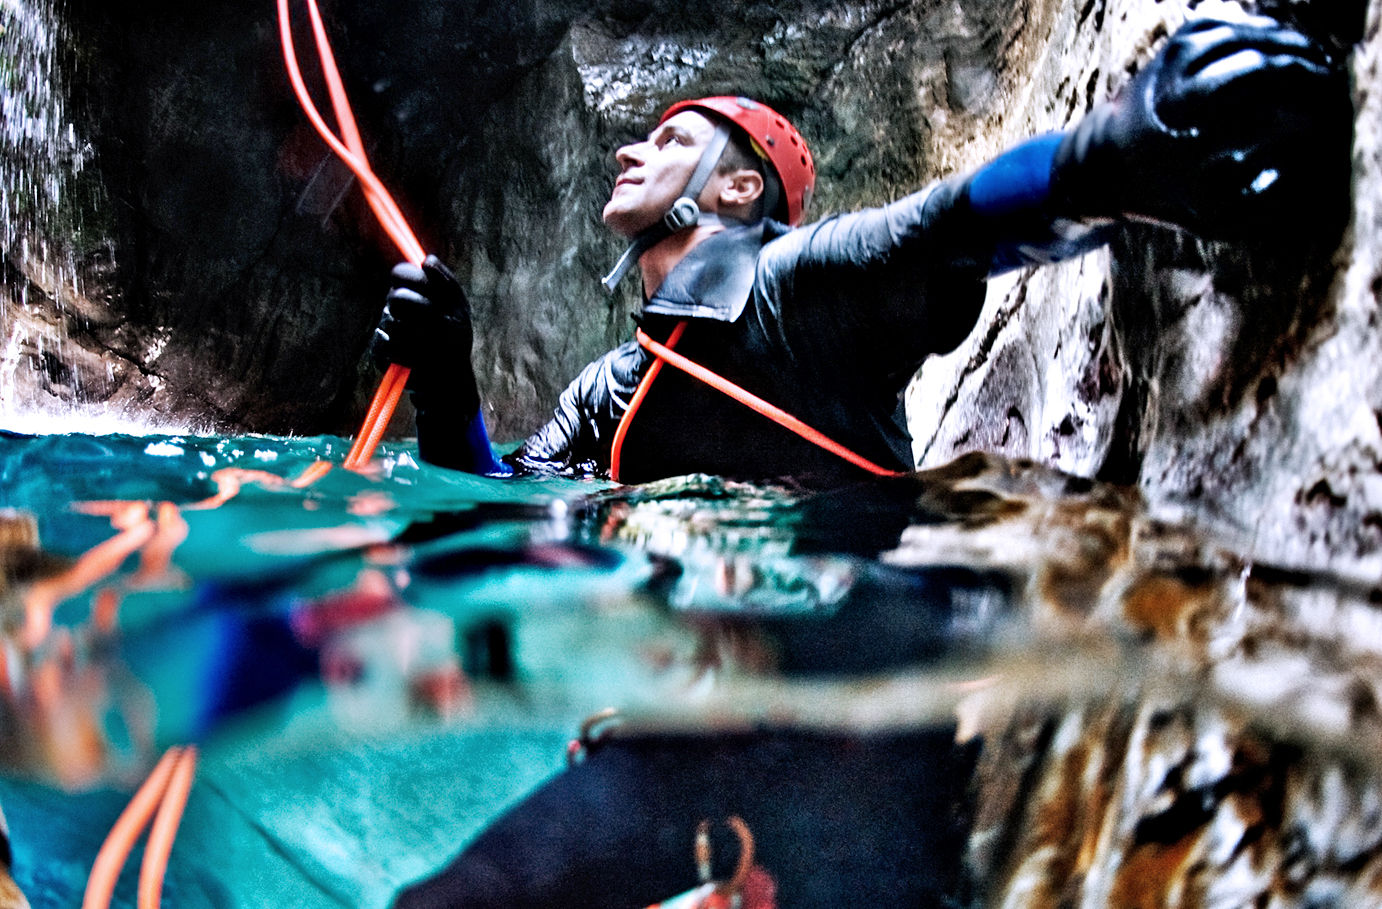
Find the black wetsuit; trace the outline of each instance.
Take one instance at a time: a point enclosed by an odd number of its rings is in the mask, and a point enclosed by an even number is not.
[[[910,439],[901,422],[901,393],[926,356],[954,348],[974,326],[983,300],[987,268],[928,239],[925,190],[883,207],[831,218],[794,230],[772,221],[730,228],[703,241],[671,271],[638,319],[652,338],[663,341],[681,318],[691,321],[675,350],[768,401],[884,468],[910,469]],[[677,369],[665,367],[631,424],[622,452],[621,481],[634,483],[693,472],[765,479],[790,475],[798,480],[830,482],[864,476],[862,471]],[[588,365],[561,395],[553,419],[530,437],[516,454],[516,462],[531,468],[609,468],[611,442],[629,400],[654,357],[632,340]]]

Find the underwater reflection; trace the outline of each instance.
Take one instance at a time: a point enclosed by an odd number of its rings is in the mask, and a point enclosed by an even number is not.
[[[999,895],[1058,879],[1068,855],[1118,881],[1122,868],[1154,865],[1165,887],[1212,881],[1207,866],[1154,864],[1169,837],[1208,854],[1245,811],[1363,810],[1368,773],[1325,785],[1337,766],[1372,768],[1382,750],[1382,693],[1374,667],[1382,640],[1371,584],[1253,564],[1216,539],[1150,515],[1134,490],[1077,479],[1030,463],[973,454],[935,470],[818,493],[692,476],[634,488],[561,480],[489,481],[420,466],[408,445],[388,448],[368,473],[312,470],[333,441],[104,437],[97,439],[8,439],[0,463],[0,564],[4,564],[0,759],[6,775],[74,790],[131,785],[167,745],[202,744],[204,776],[296,850],[331,856],[311,822],[254,788],[259,758],[288,767],[397,742],[399,767],[431,749],[483,776],[486,795],[429,806],[440,833],[408,871],[379,878],[380,895],[431,870],[485,828],[495,830],[455,858],[457,871],[514,832],[550,824],[550,805],[608,777],[613,762],[659,760],[669,775],[646,780],[671,800],[694,781],[695,804],[722,822],[721,797],[735,799],[766,854],[762,868],[782,897],[800,893],[811,863],[781,858],[804,819],[844,812],[895,847],[911,828],[905,811],[884,824],[882,803],[913,804],[928,773],[956,773],[961,825],[926,847],[955,867],[927,866],[947,888],[961,864]],[[685,876],[662,849],[614,895],[651,900]],[[560,745],[594,715],[606,718],[571,752],[592,766],[534,791],[561,759]],[[892,868],[887,847],[863,846],[817,882],[830,900],[856,864]],[[776,760],[849,796],[842,802],[776,788]],[[558,835],[519,858],[545,866],[605,839],[566,844]],[[265,784],[292,804],[333,779],[298,775]],[[636,838],[661,810],[648,796],[617,827]],[[1266,862],[1293,847],[1269,836],[1255,841]],[[341,882],[354,882],[359,858],[328,861]],[[932,768],[896,764],[907,751],[931,754]],[[701,759],[718,755],[737,769],[716,776]],[[1062,825],[1029,823],[1040,812],[1065,813]]]
[[[206,740],[225,724],[255,712],[260,735],[293,727],[383,731],[412,723],[570,722],[608,705],[681,714],[718,685],[755,683],[755,698],[792,700],[791,678],[842,679],[838,697],[858,697],[844,680],[906,673],[945,685],[981,685],[993,701],[1005,673],[1029,686],[1051,652],[1090,671],[1085,684],[1047,680],[1055,698],[1068,686],[1097,690],[1110,665],[1140,673],[1153,640],[1204,660],[1232,645],[1225,611],[1242,610],[1244,564],[1188,533],[1148,518],[1134,491],[1080,480],[1031,464],[974,455],[932,471],[815,494],[694,475],[635,488],[571,483],[522,487],[429,471],[401,449],[375,477],[339,473],[300,488],[287,481],[320,452],[311,442],[113,438],[11,441],[10,467],[45,462],[56,480],[41,501],[12,486],[0,553],[6,567],[8,764],[73,786],[129,772],[167,743]],[[132,488],[182,499],[120,500]],[[249,457],[282,473],[239,467]]]

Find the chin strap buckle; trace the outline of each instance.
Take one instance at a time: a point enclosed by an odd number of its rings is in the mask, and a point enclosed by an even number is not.
[[[716,130],[682,193],[662,219],[640,235],[625,251],[613,269],[602,281],[607,291],[612,292],[641,254],[657,243],[676,232],[706,222],[696,202],[715,168],[730,138],[730,127],[721,123],[716,125]]]
[[[701,213],[697,204],[693,199],[683,195],[673,203],[672,207],[663,218],[663,223],[669,231],[674,232],[696,226],[699,222]]]

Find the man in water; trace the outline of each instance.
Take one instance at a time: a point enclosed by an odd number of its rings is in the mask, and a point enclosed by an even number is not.
[[[704,98],[673,105],[646,139],[617,151],[621,171],[602,216],[631,246],[606,283],[636,261],[645,283],[639,337],[591,363],[561,395],[554,417],[502,464],[491,453],[468,356],[472,340],[465,296],[440,261],[398,267],[375,347],[385,358],[411,366],[421,452],[432,463],[485,474],[517,469],[595,470],[629,483],[692,472],[828,483],[911,467],[908,439],[896,418],[899,395],[926,355],[954,348],[976,324],[988,277],[1023,265],[1056,261],[1094,249],[1126,218],[1155,220],[1211,237],[1303,242],[1322,227],[1338,228],[1347,200],[1351,114],[1346,81],[1316,45],[1272,20],[1196,21],[1174,35],[1117,99],[1099,106],[1068,131],[1029,140],[968,175],[947,179],[888,205],[800,226],[815,183],[810,155],[800,135],[778,114],[749,99]],[[780,728],[765,717],[763,728],[702,734],[626,729],[591,742],[582,761],[558,775],[475,838],[447,867],[399,893],[399,909],[645,905],[692,885],[686,846],[698,821],[743,817],[756,838],[769,894],[693,892],[677,905],[816,906],[942,905],[957,900],[968,830],[958,806],[975,750],[957,750],[948,725],[865,734]],[[943,628],[950,597],[908,592],[908,619]],[[744,403],[747,392],[784,410],[809,428],[788,429]],[[796,667],[804,675],[831,669],[816,664]]]
[[[910,442],[901,419],[901,392],[927,355],[950,351],[972,330],[981,309],[987,278],[1018,267],[1067,259],[1103,244],[1121,219],[1157,220],[1214,239],[1268,237],[1286,242],[1343,222],[1351,120],[1346,79],[1315,43],[1267,18],[1240,22],[1194,21],[1175,34],[1118,98],[1100,105],[1069,130],[1029,139],[971,174],[949,178],[891,204],[800,226],[814,187],[814,169],[804,140],[784,118],[750,99],[706,98],[674,104],[646,139],[618,149],[619,172],[603,221],[632,244],[606,283],[611,288],[634,261],[642,273],[645,297],[637,338],[588,365],[561,395],[553,417],[503,463],[491,452],[469,357],[472,338],[468,303],[454,278],[440,261],[398,266],[373,349],[380,358],[411,367],[421,455],[428,462],[471,472],[505,475],[513,469],[597,472],[631,483],[694,472],[762,479],[790,476],[803,483],[831,483],[911,468]],[[790,415],[778,422],[744,401],[759,398]]]

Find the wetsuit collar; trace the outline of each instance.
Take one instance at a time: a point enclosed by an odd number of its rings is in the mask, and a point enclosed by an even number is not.
[[[729,322],[737,320],[745,308],[753,286],[757,258],[762,246],[776,232],[766,231],[769,221],[762,220],[746,226],[727,221],[730,226],[699,243],[672,269],[643,309],[646,314],[667,315],[685,318],[703,318]]]

